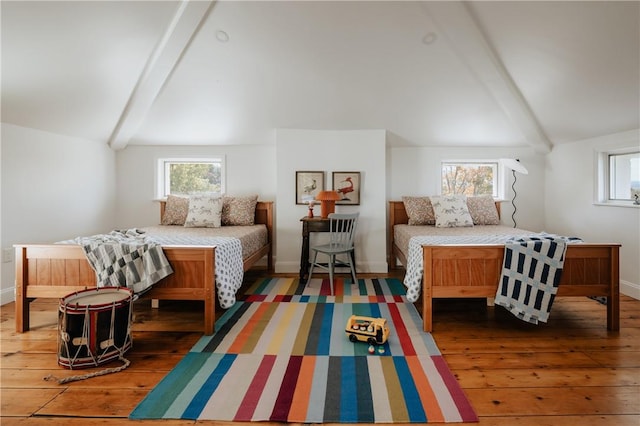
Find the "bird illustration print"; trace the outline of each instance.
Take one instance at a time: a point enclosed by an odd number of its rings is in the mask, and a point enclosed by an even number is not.
[[[310,194],[317,188],[316,179],[313,179],[311,184],[310,185],[306,185],[303,189],[304,193],[309,194]]]
[[[347,177],[347,178],[340,182],[340,186],[337,190],[337,192],[342,196],[341,200],[350,200],[347,194],[354,191],[354,185],[351,177]]]

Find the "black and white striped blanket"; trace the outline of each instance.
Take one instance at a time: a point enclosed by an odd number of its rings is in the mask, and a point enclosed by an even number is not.
[[[160,245],[147,239],[144,233],[136,229],[116,230],[106,234],[102,234],[86,237],[79,237],[69,242],[81,245],[91,266],[97,274],[98,287],[114,286],[130,288],[137,295],[145,292],[154,284],[174,272],[173,271]]]
[[[573,242],[581,242],[579,238],[557,236],[548,234],[540,234],[514,238],[505,242],[505,250],[502,273],[495,298],[495,304],[504,307],[517,317],[529,323],[547,322],[562,274],[567,244]]]

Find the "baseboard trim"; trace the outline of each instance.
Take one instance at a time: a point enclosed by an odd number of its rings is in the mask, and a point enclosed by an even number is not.
[[[0,292],[0,305],[4,305],[15,301],[15,287],[9,287],[11,288],[2,289]]]
[[[388,273],[387,263],[386,260],[381,262],[357,262],[357,273],[377,273],[384,274]],[[275,262],[275,273],[298,273],[300,270],[300,262]],[[341,273],[348,270],[348,268],[340,268],[336,269]]]
[[[620,280],[620,293],[624,294],[637,300],[640,300],[640,285],[626,281]]]

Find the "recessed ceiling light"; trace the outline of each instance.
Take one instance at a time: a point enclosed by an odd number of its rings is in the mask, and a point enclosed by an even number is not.
[[[423,44],[428,45],[435,43],[438,37],[436,33],[434,32],[427,32],[422,39]]]
[[[228,33],[222,30],[217,30],[215,34],[216,38],[219,42],[225,43],[229,41],[229,37]]]

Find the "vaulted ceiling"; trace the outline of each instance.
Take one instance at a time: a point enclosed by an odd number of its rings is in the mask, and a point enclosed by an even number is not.
[[[442,146],[530,146],[547,153],[554,145],[640,128],[640,3],[636,1],[515,1],[511,2],[291,1],[1,1],[2,70],[2,122],[109,143],[116,150],[131,144],[273,144],[276,128],[327,129],[387,129],[391,144]]]

